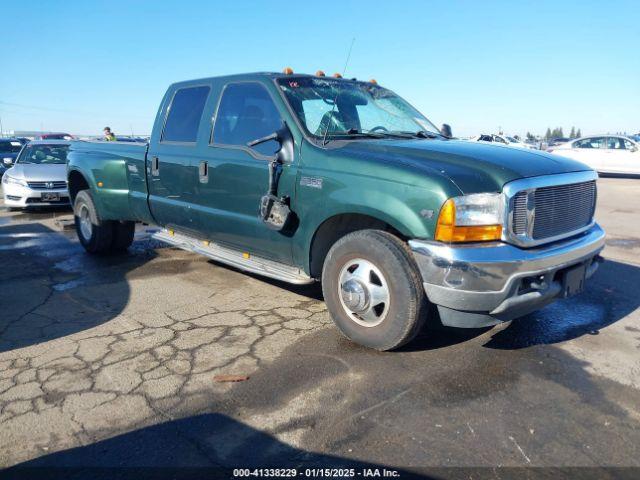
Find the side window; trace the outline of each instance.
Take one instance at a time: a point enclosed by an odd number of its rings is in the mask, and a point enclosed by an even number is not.
[[[494,136],[494,141],[505,144],[507,143],[504,139],[498,136]]]
[[[604,148],[605,142],[604,137],[593,137],[589,138],[586,138],[575,142],[574,147],[579,148]]]
[[[607,148],[610,149],[624,149],[624,145],[623,140],[617,137],[608,137],[607,140]]]
[[[161,141],[184,142],[196,142],[197,138],[197,134],[202,114],[210,88],[207,86],[196,86],[177,90],[169,107],[162,135]]]
[[[227,85],[223,92],[216,116],[212,136],[212,143],[227,145],[246,146],[247,142],[272,134],[282,126],[282,119],[271,97],[265,87],[257,83],[236,83]],[[252,148],[263,155],[271,155],[280,147],[276,141],[270,141]]]

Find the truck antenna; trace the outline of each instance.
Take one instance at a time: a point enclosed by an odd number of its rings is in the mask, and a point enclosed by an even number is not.
[[[339,95],[339,88],[335,96],[332,107],[323,136],[322,146],[326,146],[326,138],[336,104],[337,99]],[[353,37],[350,46],[341,77],[344,77],[350,58],[352,51],[353,46],[355,42],[355,37]]]

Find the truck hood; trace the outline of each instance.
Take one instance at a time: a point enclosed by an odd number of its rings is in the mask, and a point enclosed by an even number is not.
[[[66,181],[66,164],[27,164],[17,163],[7,171],[10,175],[12,177],[29,181]]]
[[[540,151],[505,146],[455,140],[404,140],[350,141],[341,149],[341,153],[370,161],[397,164],[427,175],[436,173],[448,177],[464,194],[497,191],[501,191],[504,184],[522,178],[589,170],[589,167],[579,162]]]

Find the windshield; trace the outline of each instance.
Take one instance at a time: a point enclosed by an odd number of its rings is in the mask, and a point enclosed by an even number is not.
[[[514,143],[520,143],[520,141],[513,137],[510,137],[508,136],[506,137],[509,142]]]
[[[412,133],[423,131],[439,134],[438,129],[431,122],[399,96],[386,89],[371,83],[325,78],[294,77],[280,79],[278,83],[291,107],[310,135],[321,138],[327,130],[327,136],[360,132],[365,133],[405,132]]]
[[[38,144],[36,145],[27,145],[20,155],[16,163],[25,164],[66,164],[69,145],[54,145]]]
[[[1,141],[0,144],[0,154],[11,153],[15,153],[19,152],[22,147],[22,146],[21,142],[17,141]]]

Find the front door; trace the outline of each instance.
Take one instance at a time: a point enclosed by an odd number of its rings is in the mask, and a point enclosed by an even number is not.
[[[198,181],[198,169],[197,140],[203,110],[210,90],[210,86],[195,86],[177,89],[167,110],[166,119],[159,141],[151,142],[147,156],[147,174],[149,189],[149,203],[151,212],[156,222],[160,225],[194,234],[197,230],[192,205],[195,201],[196,189]]]
[[[260,199],[268,191],[269,164],[279,144],[274,140],[251,148],[247,147],[248,142],[272,134],[282,126],[282,118],[273,99],[265,86],[257,82],[238,82],[226,85],[222,92],[218,107],[216,111],[210,146],[207,152],[203,155],[200,176],[196,198],[200,230],[213,240],[251,254],[290,264],[292,258],[290,237],[283,233],[270,230],[258,216]],[[277,194],[294,196],[296,161],[289,164],[284,165]]]
[[[613,173],[634,173],[634,159],[637,163],[638,155],[633,154],[633,144],[628,140],[621,137],[607,137],[606,154],[603,161],[602,171]],[[637,164],[635,170],[637,170]]]

